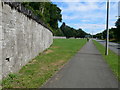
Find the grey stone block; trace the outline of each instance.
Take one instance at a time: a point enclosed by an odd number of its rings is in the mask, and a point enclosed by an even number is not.
[[[23,14],[17,11],[18,10],[11,9],[11,7],[9,5],[5,4],[3,5],[2,20],[2,31],[0,27],[0,40],[2,48],[0,48],[0,62],[2,63],[3,69],[2,67],[3,72],[2,73],[3,77],[5,77],[10,73],[16,72],[18,71],[31,60],[36,57],[39,53],[43,52],[45,49],[49,48],[53,41],[53,36],[51,32],[45,27],[40,24],[39,24],[35,21],[31,19],[30,19]]]

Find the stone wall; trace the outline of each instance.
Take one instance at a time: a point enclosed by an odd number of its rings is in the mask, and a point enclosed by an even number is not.
[[[38,23],[34,20],[29,18],[25,15],[24,14],[19,12],[13,8],[13,10],[8,4],[4,4],[3,2],[3,7],[1,3],[0,4],[0,9],[2,6],[2,12],[1,11],[0,14],[2,13],[2,17],[0,15],[0,18],[2,18],[2,24],[2,28],[0,32],[0,46],[2,46],[2,48],[0,48],[0,60],[2,63],[2,76],[4,77],[8,75],[10,73],[17,72],[20,68],[26,64],[31,60],[36,57],[39,53],[44,51],[45,49],[49,48],[53,41],[53,36],[51,31],[47,28],[41,24]],[[0,24],[1,26],[1,22]]]
[[[0,81],[2,78],[2,4],[0,2]]]

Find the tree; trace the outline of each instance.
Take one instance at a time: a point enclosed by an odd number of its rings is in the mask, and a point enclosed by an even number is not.
[[[56,36],[64,36],[64,35],[60,28],[58,29],[53,31],[53,35]]]
[[[77,38],[84,38],[85,36],[86,35],[87,35],[86,31],[85,33],[81,28],[75,31],[78,32],[76,34]]]
[[[53,4],[51,4],[49,10],[48,8],[50,15],[50,21],[48,22],[53,29],[58,29],[58,21],[61,22],[62,20],[61,10],[55,5]]]
[[[117,37],[116,30],[118,29],[114,28],[110,28],[112,29],[109,29],[109,38],[112,39],[116,39]]]
[[[74,37],[77,38],[84,38],[86,34],[87,35],[88,34],[81,29],[79,29],[77,30],[69,26],[67,26],[63,21],[63,23],[60,28],[62,31],[64,35],[65,37],[66,35],[66,38]]]
[[[22,3],[23,5],[24,6],[28,9],[32,10],[35,15],[39,17],[40,21],[41,20],[50,27],[51,27],[53,31],[56,30],[58,30],[58,22],[61,22],[62,21],[62,17],[61,10],[58,6],[57,8],[57,5],[56,5],[49,1],[50,2],[24,2]]]
[[[120,19],[119,17],[115,24],[115,25],[118,29],[120,26]]]
[[[120,18],[116,21],[115,26],[117,27],[116,32],[115,32],[117,37],[117,41],[120,41],[120,35],[119,37],[120,33]]]

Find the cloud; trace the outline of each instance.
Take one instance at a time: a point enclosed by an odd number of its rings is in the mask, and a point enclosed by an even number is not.
[[[79,29],[80,28],[84,30],[88,33],[89,33],[93,34],[91,33],[95,34],[99,33],[106,29],[106,24],[81,24],[79,23],[77,24],[70,23],[66,25],[70,26],[71,26],[71,25],[75,28]],[[109,30],[111,28],[115,28],[115,26],[113,26],[109,25]]]
[[[96,4],[92,2],[88,3],[89,2],[85,3],[78,3],[72,2],[74,3],[69,2],[67,3],[68,7],[66,8],[62,8],[62,11],[65,12],[69,11],[70,12],[81,11],[86,12],[84,11],[97,10],[101,8],[102,7],[100,7]],[[105,8],[104,7],[104,9],[105,9]]]
[[[105,24],[73,24],[76,28],[80,28],[92,30],[98,30],[102,27],[105,31],[106,25]],[[114,27],[116,26],[110,26],[109,24],[109,28]]]
[[[80,2],[82,0],[77,0],[78,2],[68,2],[68,0],[65,0],[65,2],[60,2],[56,3],[62,10],[63,22],[64,22],[68,25],[77,29],[80,28],[81,28],[86,31],[86,32],[91,33],[91,30],[94,30],[94,33],[101,32],[103,30],[105,30],[106,26],[105,28],[106,22],[106,3],[104,2],[97,2],[98,0],[93,0],[96,1],[96,2]],[[116,2],[111,2],[110,5],[110,16],[109,23],[110,21],[109,25],[111,25],[108,27],[113,27],[115,25],[115,21],[118,19],[114,16],[117,16],[118,14],[118,3]],[[73,1],[75,0],[70,0]]]
[[[83,22],[90,22],[90,20],[80,20]]]
[[[84,30],[88,33],[90,33],[93,34],[91,33],[95,34],[99,33],[106,29],[106,25],[104,24],[74,24],[74,27],[78,28],[82,28]],[[115,28],[115,26],[110,26],[109,24],[109,28]]]
[[[71,17],[72,16],[64,15],[63,14],[63,18],[67,20],[69,20],[67,19],[71,20],[79,18],[79,16],[75,15]]]
[[[53,2],[106,2],[106,0],[50,0]],[[110,0],[110,2],[118,2],[120,0]]]
[[[105,30],[105,25],[103,24],[74,24],[73,26],[77,28],[81,28],[87,32],[88,33],[92,33],[94,30],[94,34],[101,32],[103,30]],[[102,28],[102,29],[101,30],[101,28]]]

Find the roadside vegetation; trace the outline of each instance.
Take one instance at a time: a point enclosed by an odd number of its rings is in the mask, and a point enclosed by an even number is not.
[[[3,80],[2,84],[3,88],[38,88],[42,85],[50,78],[61,68],[63,67],[66,62],[70,60],[71,57],[75,55],[77,51],[85,45],[86,41],[86,39],[54,39],[53,45],[48,49],[42,53],[41,53],[35,58],[22,68],[18,73],[11,74],[10,73],[8,77]]]
[[[49,0],[47,1],[49,2],[23,2],[22,5],[26,8],[32,11],[34,15],[36,15],[38,18],[40,20],[46,24],[51,30],[54,36],[65,36],[67,38],[73,37],[78,38],[83,38],[87,35],[91,35],[87,33],[80,28],[79,29],[75,29],[65,24],[65,23],[64,21],[60,28],[58,26],[58,22],[62,22],[62,16],[61,12],[62,10],[55,4],[54,4]]]
[[[91,35],[87,33],[80,28],[79,29],[75,29],[65,24],[65,23],[64,21],[60,28],[63,33],[63,35],[67,38],[73,37],[76,38],[84,38],[88,35],[91,36]]]
[[[110,67],[111,69],[119,80],[120,80],[120,68],[119,70],[120,64],[119,65],[120,61],[120,59],[119,61],[120,57],[120,56],[119,56],[109,49],[109,54],[107,57],[105,54],[105,47],[101,44],[98,42],[94,40],[93,41],[95,45],[102,55],[103,57],[106,61]]]
[[[117,18],[119,19],[115,22],[115,26],[117,27],[109,29],[109,38],[111,42],[113,42],[120,43],[120,35],[119,37],[120,33],[120,18]],[[104,32],[98,33],[92,37],[96,38],[103,39],[105,40],[106,39],[107,31],[107,30],[102,31]]]

